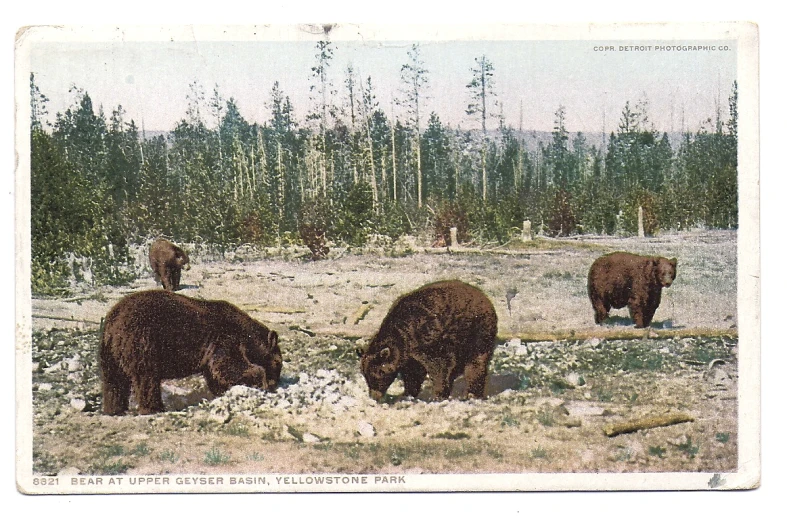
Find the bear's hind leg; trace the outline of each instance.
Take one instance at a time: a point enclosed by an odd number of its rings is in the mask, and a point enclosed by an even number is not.
[[[594,314],[595,323],[600,325],[608,318],[611,305],[607,304],[599,298],[597,298],[592,300],[592,305],[594,310]]]
[[[138,414],[152,414],[165,411],[161,394],[161,380],[156,376],[136,378],[133,382],[134,391],[138,401]]]
[[[456,366],[456,358],[435,358],[429,359],[429,363],[425,367],[428,374],[433,383],[434,400],[440,400],[449,399],[455,377],[453,377]]]
[[[124,373],[118,371],[114,371],[110,374],[106,372],[102,373],[102,409],[104,414],[109,415],[123,415],[128,409],[131,386],[130,381]]]
[[[649,320],[646,324],[646,319],[645,314],[642,303],[638,301],[631,301],[628,306],[630,316],[636,328],[646,328],[649,324]]]

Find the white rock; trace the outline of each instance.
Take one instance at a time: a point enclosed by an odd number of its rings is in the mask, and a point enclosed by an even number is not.
[[[571,416],[601,416],[605,410],[601,407],[594,406],[584,402],[568,402],[563,404]]]
[[[566,381],[572,385],[575,386],[579,386],[580,384],[580,376],[578,373],[572,372],[573,373],[569,373],[566,377]]]
[[[598,346],[603,340],[604,339],[594,337],[594,338],[589,339],[589,341],[588,341],[591,346],[594,347]]]
[[[359,421],[357,425],[357,430],[362,437],[370,438],[375,436],[376,432],[372,424],[364,421]]]
[[[71,398],[70,403],[71,407],[80,412],[84,410],[86,406],[86,402],[84,399],[76,398]]]
[[[33,364],[32,362],[32,371],[34,372],[38,370],[40,364],[38,362],[34,362]]]
[[[62,476],[72,476],[81,474],[80,469],[76,468],[78,467],[67,467],[60,470],[57,474],[57,476],[61,477]]]
[[[74,372],[78,371],[82,369],[82,364],[80,360],[78,353],[74,358],[67,360],[67,368],[69,372]]]
[[[520,338],[513,338],[509,340],[508,340],[505,345],[507,347],[513,348],[517,348],[521,346],[522,342]]]
[[[42,383],[38,385],[38,391],[51,391],[52,389],[52,384],[50,383]]]
[[[44,369],[44,372],[48,374],[58,371],[62,370],[64,367],[63,363],[59,362],[49,367]]]
[[[304,433],[302,438],[304,443],[318,443],[321,441],[320,438],[308,432]]]

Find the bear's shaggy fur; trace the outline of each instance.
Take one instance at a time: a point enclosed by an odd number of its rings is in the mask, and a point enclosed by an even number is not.
[[[479,289],[459,281],[452,280],[428,284],[398,299],[385,317],[379,331],[372,339],[366,351],[359,351],[361,371],[368,383],[370,397],[380,400],[398,375],[402,376],[406,394],[413,397],[418,395],[427,374],[433,382],[435,399],[449,398],[456,377],[464,373],[470,397],[484,398],[488,372],[488,365],[495,347],[498,320],[493,304]]]
[[[628,307],[631,318],[637,328],[649,327],[656,310],[660,306],[662,288],[671,286],[676,276],[677,258],[670,259],[654,256],[641,256],[624,252],[615,252],[596,259],[589,270],[588,279],[588,294],[595,312],[595,322],[600,325],[608,316],[610,309]]]
[[[151,268],[154,274],[154,278],[157,283],[161,282],[165,290],[174,291],[178,290],[181,276],[181,269],[186,270],[190,269],[189,257],[182,249],[165,239],[158,239],[151,244],[149,252],[149,259]]]
[[[181,378],[202,373],[213,395],[220,395],[233,385],[243,385],[272,391],[278,385],[282,364],[282,357],[277,334],[226,301],[197,300],[163,290],[150,290],[132,294],[119,301],[107,314],[102,331],[99,355],[103,396],[103,413],[111,415],[123,414],[128,410],[130,393],[133,388],[139,407],[139,415],[164,411],[161,393],[161,380]]]

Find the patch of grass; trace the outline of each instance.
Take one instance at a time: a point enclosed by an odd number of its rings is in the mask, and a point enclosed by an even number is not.
[[[728,442],[730,437],[730,433],[716,433],[715,437],[716,441],[720,442],[721,443],[726,443]]]
[[[535,449],[532,450],[530,454],[531,458],[536,459],[546,459],[548,456],[548,452],[544,448],[539,446]]]
[[[664,363],[664,359],[663,355],[657,352],[645,352],[627,351],[624,355],[620,364],[620,368],[624,371],[657,371],[661,369]]]
[[[443,432],[435,435],[434,434],[434,438],[445,439],[456,440],[463,439],[467,439],[471,437],[468,433],[462,432],[455,433],[449,432]]]
[[[626,400],[630,403],[634,404],[638,398],[639,394],[634,392],[632,392],[632,393],[624,395]]]
[[[707,364],[716,359],[730,359],[730,349],[721,341],[708,341],[706,342],[700,342],[684,353],[684,358],[687,360]]]
[[[247,437],[249,436],[249,429],[247,424],[239,422],[231,422],[225,429],[225,433],[232,436]]]
[[[649,455],[653,456],[657,456],[659,458],[663,459],[666,453],[666,449],[665,449],[660,446],[650,446],[648,450]]]
[[[407,451],[402,447],[394,447],[389,454],[389,458],[392,465],[397,466],[401,465],[407,457]]]
[[[611,390],[606,389],[602,388],[599,388],[594,391],[597,399],[601,402],[611,402],[613,398],[614,394]]]
[[[574,276],[569,272],[551,271],[547,271],[541,276],[547,279],[556,279],[571,280]]]
[[[501,420],[501,426],[506,427],[515,427],[520,425],[520,422],[515,418],[509,414],[506,413]]]
[[[129,454],[142,456],[147,455],[151,452],[146,442],[139,442],[129,453]]]
[[[615,461],[622,462],[626,462],[631,460],[633,453],[629,447],[619,446],[617,455],[615,457]]]
[[[700,448],[699,444],[694,444],[691,437],[689,436],[686,441],[678,445],[677,446],[678,450],[687,455],[691,459],[695,458],[696,454],[698,454]]]
[[[204,462],[208,465],[214,466],[228,463],[230,460],[230,456],[222,453],[218,448],[214,447],[205,453]]]
[[[111,457],[120,456],[124,454],[125,450],[123,446],[118,444],[111,444],[102,446],[99,450],[98,456],[103,457]]]
[[[259,452],[253,452],[251,453],[246,455],[246,460],[249,461],[259,462],[264,460],[264,456],[263,455],[258,453]]]
[[[303,442],[303,433],[299,431],[294,427],[290,425],[287,425],[287,432],[292,436],[299,442]]]
[[[551,391],[554,395],[560,395],[564,393],[568,389],[572,389],[575,387],[566,381],[561,379],[553,379],[550,383],[549,387]]]
[[[555,421],[554,416],[554,411],[547,409],[543,409],[536,414],[536,418],[538,422],[542,425],[546,427],[550,427],[554,425]]]
[[[56,457],[46,452],[40,452],[34,449],[33,454],[33,474],[50,475],[56,475],[62,465]]]
[[[159,459],[164,462],[173,463],[175,463],[178,459],[178,457],[174,451],[169,450],[165,450],[159,454]]]
[[[112,460],[103,458],[93,462],[86,471],[90,474],[94,474],[117,475],[126,473],[129,468],[134,466],[120,459]]]
[[[117,444],[102,445],[96,454],[95,458],[86,471],[91,474],[101,474],[112,475],[123,474],[134,465],[125,460],[119,458],[127,454],[132,454],[132,452],[126,453],[124,446]]]

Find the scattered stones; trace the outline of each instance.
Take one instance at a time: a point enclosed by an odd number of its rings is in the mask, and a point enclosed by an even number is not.
[[[80,469],[76,467],[70,466],[72,467],[66,467],[58,471],[57,475],[58,477],[62,477],[80,475],[81,473]]]

